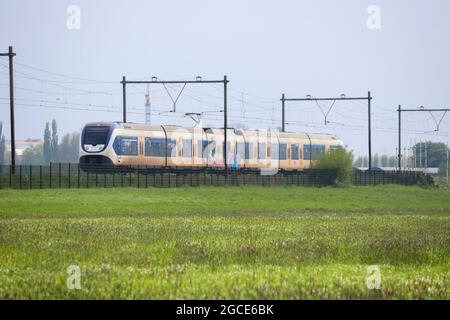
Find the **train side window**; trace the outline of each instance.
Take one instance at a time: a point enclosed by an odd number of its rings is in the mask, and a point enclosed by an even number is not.
[[[311,152],[311,156],[312,160],[317,160],[319,157],[321,153],[325,152],[325,145],[312,145]]]
[[[304,159],[306,160],[310,160],[310,149],[308,144],[304,144],[306,145],[303,145],[303,149]]]
[[[304,145],[304,154],[305,160],[316,160],[319,158],[320,154],[324,152],[325,150],[325,145],[313,144],[311,145]]]
[[[138,155],[138,137],[118,136],[114,139],[113,148],[114,150],[117,155],[136,156]]]
[[[204,140],[197,140],[197,158],[203,158],[204,142]]]
[[[146,137],[145,140],[145,156],[164,157],[165,157],[165,138],[150,138]]]
[[[299,145],[297,144],[291,144],[291,159],[294,160],[299,160],[299,154],[298,149]]]
[[[187,158],[191,158],[192,156],[192,140],[190,139],[182,139],[182,157]]]
[[[265,160],[267,156],[267,148],[266,143],[258,143],[258,159]]]
[[[248,142],[246,142],[245,145],[245,159],[252,159],[254,158],[253,151],[253,144]]]
[[[279,152],[280,156],[279,160],[287,160],[287,144],[280,144],[279,147]]]
[[[174,139],[167,139],[167,157],[176,157],[176,140]]]
[[[273,144],[271,145],[271,149],[270,156],[271,154],[271,159],[276,160],[280,159],[279,158],[279,144]]]
[[[246,155],[245,151],[246,151],[245,147],[245,143],[243,142],[237,142],[236,145],[236,153],[239,157],[239,159],[245,159],[245,155]]]
[[[203,140],[197,140],[197,158],[202,158],[203,156]]]
[[[337,150],[342,147],[339,145],[330,145],[330,150],[332,151]]]
[[[207,158],[207,152],[204,151],[207,151],[208,143],[210,143],[206,140],[198,140],[197,143],[197,157],[200,158]]]

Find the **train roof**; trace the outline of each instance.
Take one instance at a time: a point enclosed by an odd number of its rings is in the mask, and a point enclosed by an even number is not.
[[[99,121],[101,122],[91,122],[86,124],[85,127],[89,127],[102,126],[110,126],[114,123],[110,122],[105,122]]]
[[[180,130],[193,133],[201,130],[213,134],[223,134],[224,130],[223,128],[200,128],[186,127],[175,125],[151,125],[127,122],[128,123],[120,122],[103,122],[95,122],[87,123],[86,126],[110,126],[114,125],[118,128],[122,129],[159,131],[164,130],[168,132],[172,132]],[[251,136],[257,136],[269,133],[277,135],[280,138],[299,138],[315,140],[332,140],[341,141],[338,137],[334,135],[326,133],[304,133],[282,132],[271,130],[249,130],[228,128],[227,132],[231,134]]]

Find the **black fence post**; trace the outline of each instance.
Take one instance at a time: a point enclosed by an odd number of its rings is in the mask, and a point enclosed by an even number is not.
[[[39,168],[39,188],[42,189],[42,165],[40,165]]]
[[[130,168],[129,170],[129,187],[133,186],[132,185],[132,172]]]
[[[146,168],[145,175],[145,188],[148,188],[148,171]]]
[[[9,187],[12,188],[12,165],[10,165],[9,168]]]
[[[137,187],[140,188],[140,176],[139,165],[136,170],[137,174]]]
[[[19,184],[21,190],[22,188],[22,165],[19,165]]]
[[[59,174],[58,172],[59,177],[58,178],[58,183],[60,189],[62,186],[61,180],[62,178],[61,163],[59,163],[58,170]]]
[[[68,187],[70,190],[71,186],[71,165],[69,162],[68,167]]]
[[[52,186],[52,164],[50,161],[49,168],[49,187],[51,190]]]
[[[80,166],[78,163],[77,168],[77,186],[79,190],[80,187]]]

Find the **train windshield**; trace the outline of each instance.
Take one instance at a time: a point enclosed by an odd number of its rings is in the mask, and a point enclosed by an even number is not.
[[[84,139],[83,144],[88,145],[93,145],[93,146],[106,144],[107,137],[109,130],[109,126],[97,126],[93,127],[86,127],[84,133]]]

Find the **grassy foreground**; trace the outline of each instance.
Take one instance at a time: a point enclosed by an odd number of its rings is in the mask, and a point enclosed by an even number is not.
[[[276,299],[329,298],[450,299],[449,279],[450,273],[450,191],[414,187],[381,186],[375,187],[325,188],[279,187],[211,187],[168,189],[145,189],[35,190],[30,191],[0,190],[0,299],[33,298],[106,298],[171,299],[188,298],[211,299],[219,298]],[[369,290],[366,285],[368,265],[378,265],[381,272],[381,289]],[[68,277],[67,268],[76,264],[81,270],[81,289],[68,289],[66,283]]]

